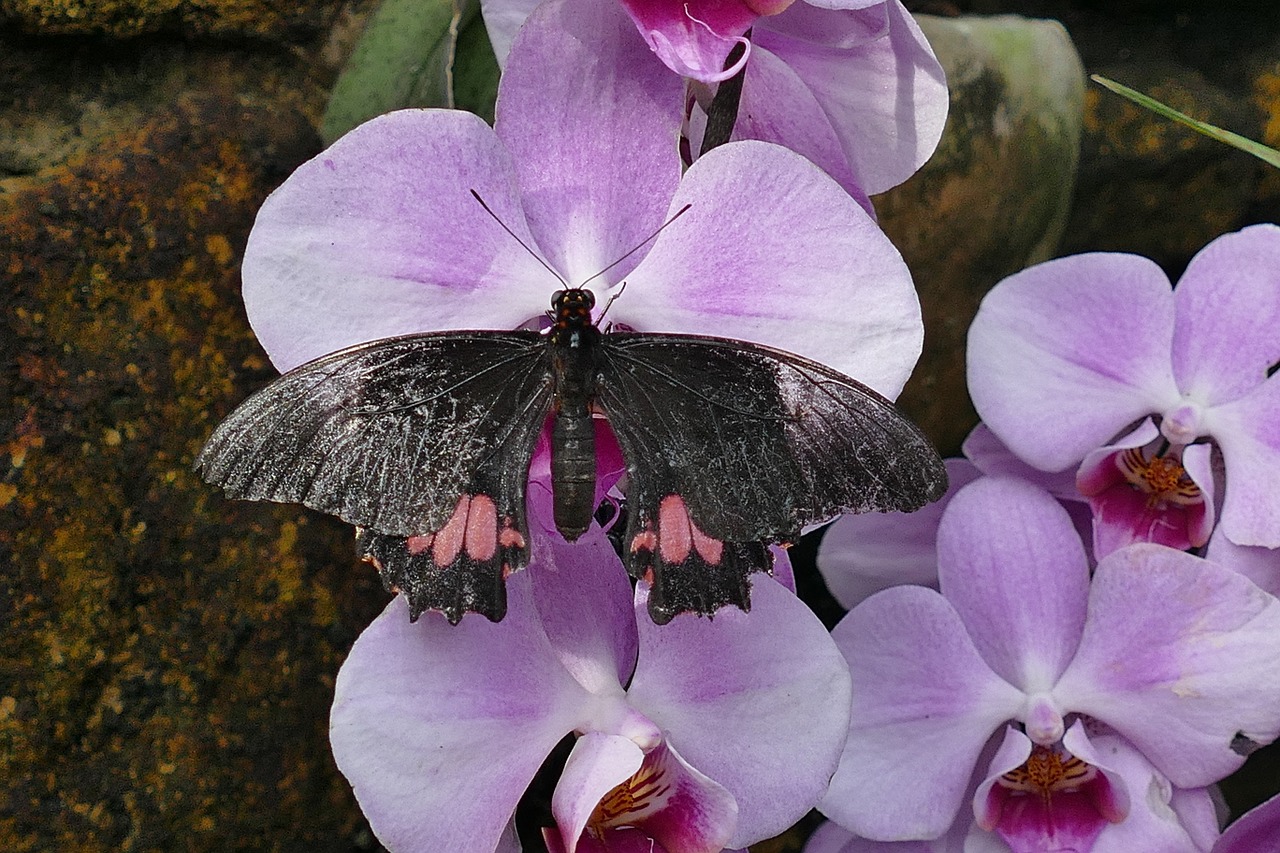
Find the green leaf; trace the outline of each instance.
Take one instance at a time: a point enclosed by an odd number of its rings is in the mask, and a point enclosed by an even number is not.
[[[348,63],[335,84],[321,124],[321,136],[327,145],[358,124],[388,111],[409,107],[453,107],[453,73],[459,33],[478,17],[479,0],[384,0],[369,22]]]
[[[456,107],[473,112],[492,125],[494,118],[494,109],[500,72],[482,17],[476,16],[459,31],[453,79],[453,89]]]
[[[1182,124],[1208,137],[1246,152],[1280,169],[1280,151],[1218,127],[1195,119],[1168,106],[1144,94],[1095,73],[1090,79],[1106,88],[1164,117]]]

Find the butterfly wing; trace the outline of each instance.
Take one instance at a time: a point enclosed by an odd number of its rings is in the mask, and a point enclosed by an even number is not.
[[[376,563],[389,587],[406,590],[415,615],[427,607],[443,609],[455,622],[468,609],[499,619],[505,610],[503,572],[521,568],[528,560],[524,493],[529,461],[553,399],[551,365],[544,337],[533,331],[506,332],[459,332],[403,336],[362,344],[299,366],[249,398],[219,425],[195,461],[204,478],[235,498],[300,503],[360,526],[360,555]]]
[[[684,611],[710,613],[725,603],[748,607],[749,573],[772,565],[765,543],[794,541],[803,526],[845,513],[916,509],[945,491],[946,471],[928,440],[882,396],[839,372],[790,353],[738,341],[694,336],[620,333],[606,336],[597,401],[608,417],[628,462],[628,522],[625,557],[634,576],[652,578],[651,613],[661,623]]]

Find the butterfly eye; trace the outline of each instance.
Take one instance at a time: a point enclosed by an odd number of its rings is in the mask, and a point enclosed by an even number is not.
[[[596,301],[595,297],[592,291],[586,290],[582,290],[581,292],[583,296],[583,301],[588,309],[594,308]]]
[[[557,310],[562,303],[566,295],[566,291],[562,289],[555,291],[552,295],[551,300],[552,308]]]

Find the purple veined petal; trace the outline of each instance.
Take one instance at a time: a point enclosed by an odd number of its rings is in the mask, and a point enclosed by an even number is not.
[[[1275,796],[1246,813],[1227,827],[1220,840],[1213,848],[1213,853],[1280,853],[1280,796]]]
[[[504,66],[516,33],[521,25],[535,9],[540,0],[481,0],[480,5],[486,30],[500,68]]]
[[[1153,261],[1130,254],[1089,253],[1052,260],[1029,268],[1003,280],[984,298],[968,334],[967,372],[970,394],[984,422],[1018,457],[1043,470],[1060,471],[1078,464],[1089,451],[1108,443],[1124,428],[1146,415],[1170,409],[1182,399],[1173,379],[1170,357],[1175,305],[1166,275]]]
[[[1203,405],[1212,406],[1243,396],[1265,379],[1268,370],[1280,360],[1280,339],[1275,330],[1280,327],[1280,227],[1264,223],[1218,237],[1193,257],[1174,291],[1177,317],[1173,348],[1175,376],[1183,393]]]
[[[752,36],[758,36],[766,32],[775,37],[783,37],[820,46],[847,50],[859,47],[889,35],[890,17],[885,0],[860,0],[852,3],[812,2],[795,3],[782,13],[757,22]]]
[[[1094,553],[1097,558],[1136,542],[1151,542],[1180,550],[1203,546],[1207,542],[1215,521],[1209,445],[1197,444],[1180,449],[1168,447],[1151,420],[1146,418],[1136,430],[1113,444],[1087,454],[1076,476],[1078,491],[1087,496],[1092,515]]]
[[[840,764],[819,807],[826,816],[864,837],[879,840],[928,840],[942,835],[957,817],[977,759],[991,733],[1021,710],[1025,695],[994,673],[980,656],[957,613],[939,593],[920,587],[902,586],[880,592],[855,607],[831,633],[849,663],[854,689],[849,737]]]
[[[832,17],[888,16],[888,36],[848,49],[833,48],[782,36],[764,26],[753,36],[760,47],[770,50],[805,82],[829,119],[862,190],[873,195],[904,182],[932,155],[941,137],[949,103],[944,72],[918,25],[898,0],[890,0],[878,8],[827,12]],[[817,13],[798,9],[796,13],[817,17]],[[831,24],[836,33],[846,29],[838,23]]]
[[[1176,798],[1192,793],[1172,787],[1168,780],[1131,744],[1117,734],[1098,734],[1091,738],[1091,745],[1097,756],[1096,761],[1106,761],[1128,790],[1131,806],[1125,819],[1106,827],[1092,849],[1097,853],[1131,853],[1136,850],[1156,850],[1171,853],[1207,853],[1208,847],[1202,847],[1192,836],[1174,805]],[[1199,805],[1209,805],[1209,820],[1215,820],[1207,792],[1197,788]],[[1212,827],[1212,835],[1217,834],[1216,823]]]
[[[1084,501],[1076,487],[1076,475],[1070,471],[1050,473],[1031,466],[1012,453],[984,423],[978,423],[964,440],[962,447],[963,455],[972,462],[982,474],[989,476],[1005,476],[1025,480],[1043,489],[1063,501]],[[1152,439],[1157,434],[1154,425],[1148,420]]]
[[[663,68],[636,37],[631,23],[615,2],[596,0],[544,0],[517,34],[497,95],[495,132],[511,153],[529,226],[549,261],[574,285],[594,276],[638,246],[662,224],[666,207],[680,179],[681,165],[676,143],[682,116],[682,81]],[[610,271],[611,282],[625,276],[644,255],[641,251]]]
[[[1046,492],[1026,482],[1008,478],[982,478],[957,492],[944,512],[938,532],[938,572],[941,591],[960,616],[978,652],[998,675],[1029,694],[1049,691],[1072,659],[1083,629],[1089,586],[1088,566],[1084,548],[1065,509]]]
[[[263,204],[249,238],[242,269],[243,295],[251,325],[276,367],[282,371],[349,345],[384,337],[431,330],[514,327],[549,307],[549,295],[558,282],[484,211],[469,193],[473,188],[517,235],[535,246],[522,211],[510,158],[490,129],[476,116],[453,110],[405,110],[381,116],[350,131],[321,154],[299,167]]]
[[[661,807],[640,816],[634,826],[656,841],[662,849],[682,853],[717,853],[725,849],[738,824],[739,806],[735,798],[727,789],[686,762],[670,743],[664,742],[645,758],[659,773],[657,782],[668,792]]]
[[[738,117],[733,133],[734,140],[750,139],[776,143],[796,152],[817,165],[835,180],[874,218],[875,212],[867,193],[862,189],[830,120],[808,87],[792,69],[768,50],[757,47],[746,69]]]
[[[552,796],[552,807],[562,848],[567,853],[575,853],[579,839],[586,830],[596,808],[610,791],[626,782],[639,770],[644,760],[644,752],[628,738],[613,734],[588,732],[576,740]]]
[[[577,853],[668,853],[640,830],[631,828],[621,828],[607,832],[607,840],[596,838],[589,834],[580,838],[576,849]],[[543,828],[543,836],[549,853],[569,853],[555,829]]]
[[[948,459],[944,461],[948,476],[948,490],[941,499],[912,513],[869,513],[842,516],[830,525],[825,532],[817,552],[817,566],[829,590],[843,608],[850,609],[874,593],[893,586],[909,583],[937,588],[937,528],[943,512],[951,497],[962,487],[980,476],[976,468],[965,459]]]
[[[1280,724],[1280,603],[1242,576],[1200,558],[1156,545],[1137,544],[1114,553],[1100,561],[1091,586],[1088,618],[1077,655],[1052,692],[1065,708],[1090,715],[1110,726],[1140,750],[1175,786],[1200,787],[1217,781],[1240,766],[1244,759],[1232,746],[1240,736],[1259,744],[1275,740]]]
[[[1276,374],[1246,396],[1209,410],[1210,426],[1214,440],[1221,450],[1226,473],[1220,524],[1226,536],[1236,544],[1267,547],[1280,547],[1280,491],[1274,487],[1280,474],[1280,374]]]
[[[774,346],[814,359],[852,376],[891,399],[897,395],[918,357],[922,340],[920,309],[910,274],[900,255],[863,209],[820,169],[789,150],[755,140],[723,144],[695,162],[688,170],[672,203],[671,214],[690,204],[689,209],[659,235],[645,259],[629,278],[627,289],[611,310],[610,317],[640,330],[712,334]]]
[[[613,853],[620,850],[668,850],[683,853],[719,853],[733,831],[738,809],[733,797],[722,787],[688,765],[664,743],[638,759],[639,752],[627,739],[588,734],[576,743],[552,800],[559,831],[551,853]],[[620,772],[630,767],[632,771],[619,778]]]
[[[1034,748],[1025,735],[1010,726],[1006,731],[1005,740],[992,763],[987,777],[979,786],[974,799],[978,824],[1002,837],[1014,853],[1040,853],[1051,850],[1092,850],[1095,840],[1114,822],[1123,819],[1128,810],[1128,798],[1119,776],[1099,764],[1089,748],[1080,723],[1076,720],[1066,737],[1085,749],[1085,755],[1078,755],[1066,745],[1049,749],[1042,747]],[[1024,779],[1017,779],[1016,773],[1031,759],[1042,764],[1037,774],[1024,771]],[[1064,774],[1049,790],[1037,790],[1043,776],[1050,776],[1055,773]],[[1054,761],[1063,762],[1054,769]]]
[[[750,52],[750,44],[742,36],[762,12],[761,8],[776,5],[768,0],[686,0],[619,0],[648,46],[669,69],[679,75],[704,82],[716,82],[733,76],[747,59],[746,55],[731,67],[725,68],[727,58],[734,46],[742,42]]]
[[[1219,527],[1214,533],[1210,540],[1206,553],[1206,558],[1224,567],[1244,575],[1265,591],[1274,596],[1280,596],[1280,549],[1235,545]]]
[[[337,765],[352,785],[359,805],[382,843],[395,850],[493,849],[499,842],[522,793],[551,749],[572,728],[590,697],[562,666],[543,634],[531,601],[530,578],[538,569],[533,565],[508,580],[509,609],[501,624],[470,618],[452,627],[439,614],[429,613],[410,624],[404,596],[397,597],[359,637],[337,676],[329,735]]]
[[[668,744],[693,766],[728,790],[739,806],[739,824],[727,846],[743,847],[782,832],[812,808],[822,795],[839,758],[850,716],[848,668],[831,638],[813,614],[792,592],[764,577],[752,583],[752,607],[749,613],[727,606],[710,618],[684,613],[664,626],[655,626],[646,614],[647,586],[638,584],[636,608],[640,634],[640,658],[627,697],[632,706],[659,725],[668,736]]]

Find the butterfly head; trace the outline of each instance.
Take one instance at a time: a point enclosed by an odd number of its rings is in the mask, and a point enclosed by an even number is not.
[[[594,294],[589,290],[582,288],[569,288],[555,291],[552,297],[552,313],[554,321],[554,329],[560,333],[579,329],[593,324],[592,313],[596,302]]]

